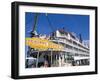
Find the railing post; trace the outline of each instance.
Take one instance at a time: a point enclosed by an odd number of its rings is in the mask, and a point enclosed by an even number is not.
[[[37,58],[36,65],[36,69],[38,67],[38,63],[39,57],[39,52],[38,50]]]

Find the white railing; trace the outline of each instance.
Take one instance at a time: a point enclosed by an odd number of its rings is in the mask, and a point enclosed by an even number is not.
[[[66,48],[62,51],[69,52],[75,54],[75,53],[78,54],[88,55],[90,54],[86,53],[74,50],[75,49],[70,49]]]
[[[59,45],[59,42],[65,43],[66,44],[72,46],[73,49],[74,47],[81,50],[86,51],[87,51],[87,50],[83,48],[76,45],[74,45],[74,44],[64,40],[51,40],[57,42],[58,42]],[[88,52],[89,52],[89,51],[88,50]]]

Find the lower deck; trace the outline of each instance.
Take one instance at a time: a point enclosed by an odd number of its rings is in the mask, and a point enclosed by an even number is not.
[[[31,56],[31,58],[29,57],[26,58],[26,63],[25,61],[26,65],[25,63],[26,66],[24,67],[29,68],[33,68],[48,67],[60,67],[75,66],[80,66],[89,65],[89,57],[85,56],[79,56],[70,52],[60,51],[35,51],[33,52],[32,52],[30,56]]]

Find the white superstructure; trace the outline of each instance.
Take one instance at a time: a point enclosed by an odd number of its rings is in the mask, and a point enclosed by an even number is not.
[[[76,35],[70,32],[67,32],[62,29],[63,30],[58,30],[54,32],[53,32],[52,36],[53,34],[53,38],[51,38],[51,42],[52,40],[55,44],[56,43],[60,44],[64,46],[64,50],[62,50],[62,58],[65,59],[65,57],[69,57],[68,56],[72,58],[69,58],[74,60],[71,60],[70,60],[72,64],[72,61],[73,61],[76,66],[76,64],[81,65],[89,65],[89,55],[90,57],[89,49],[89,45],[88,47],[86,43],[86,45],[82,42],[84,41],[81,41],[78,37],[74,36]]]

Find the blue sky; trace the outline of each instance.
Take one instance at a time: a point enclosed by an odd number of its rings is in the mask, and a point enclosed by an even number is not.
[[[89,16],[87,15],[79,15],[63,14],[52,14],[48,13],[47,15],[51,23],[53,28],[51,28],[49,24],[45,13],[39,13],[37,23],[37,27],[36,29],[37,33],[42,34],[46,34],[48,35],[52,32],[57,30],[58,29],[62,29],[64,26],[65,31],[73,32],[77,34],[76,35],[82,34],[80,35],[82,35],[82,39],[85,40],[89,40]],[[34,22],[34,16],[37,14],[35,13],[26,12],[25,15],[25,30],[26,28],[25,33],[26,37],[29,37],[30,36],[30,32],[32,29]]]

